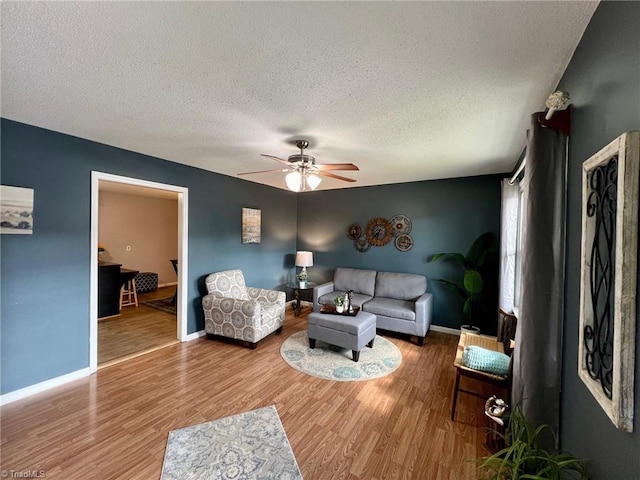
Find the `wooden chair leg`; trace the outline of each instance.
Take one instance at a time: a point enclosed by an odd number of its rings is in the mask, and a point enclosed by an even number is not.
[[[460,374],[458,370],[456,370],[456,378],[454,387],[453,396],[451,415],[451,420],[455,422],[455,414],[458,395],[459,389],[460,378]]]
[[[131,287],[133,295],[135,306],[138,307],[138,301],[136,285],[135,279],[132,279],[131,282]]]

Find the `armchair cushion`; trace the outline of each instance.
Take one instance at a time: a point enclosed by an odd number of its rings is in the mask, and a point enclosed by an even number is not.
[[[208,293],[219,296],[249,300],[249,296],[247,291],[243,274],[241,270],[229,270],[211,274],[206,278],[205,282]]]

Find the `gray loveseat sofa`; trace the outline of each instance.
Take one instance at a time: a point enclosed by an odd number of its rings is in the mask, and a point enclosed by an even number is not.
[[[405,273],[381,272],[370,270],[347,268],[336,268],[333,281],[322,284],[314,288],[314,311],[319,311],[322,305],[331,305],[336,296],[344,294],[348,290],[353,290],[353,306],[360,306],[362,310],[376,315],[376,327],[380,329],[418,336],[418,345],[422,346],[431,323],[433,298],[431,293],[427,293],[427,280],[425,276]]]

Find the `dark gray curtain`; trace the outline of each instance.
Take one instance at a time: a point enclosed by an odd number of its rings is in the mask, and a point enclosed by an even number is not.
[[[557,432],[559,424],[560,392],[561,384],[564,281],[567,135],[555,129],[542,127],[538,121],[544,114],[532,114],[531,126],[528,135],[524,184],[524,217],[522,279],[521,294],[513,368],[512,404],[521,408],[526,419],[535,425],[548,424]]]

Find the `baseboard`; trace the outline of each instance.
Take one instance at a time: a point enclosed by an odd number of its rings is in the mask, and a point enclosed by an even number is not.
[[[30,396],[65,384],[78,379],[86,377],[90,375],[90,370],[88,367],[58,377],[11,392],[0,396],[0,405],[5,405],[12,402],[23,399]]]
[[[430,330],[437,332],[442,333],[459,336],[460,334],[460,330],[436,325],[430,325]]]
[[[184,342],[194,340],[198,338],[202,337],[206,335],[206,332],[203,330],[199,331],[197,331],[186,336]]]

